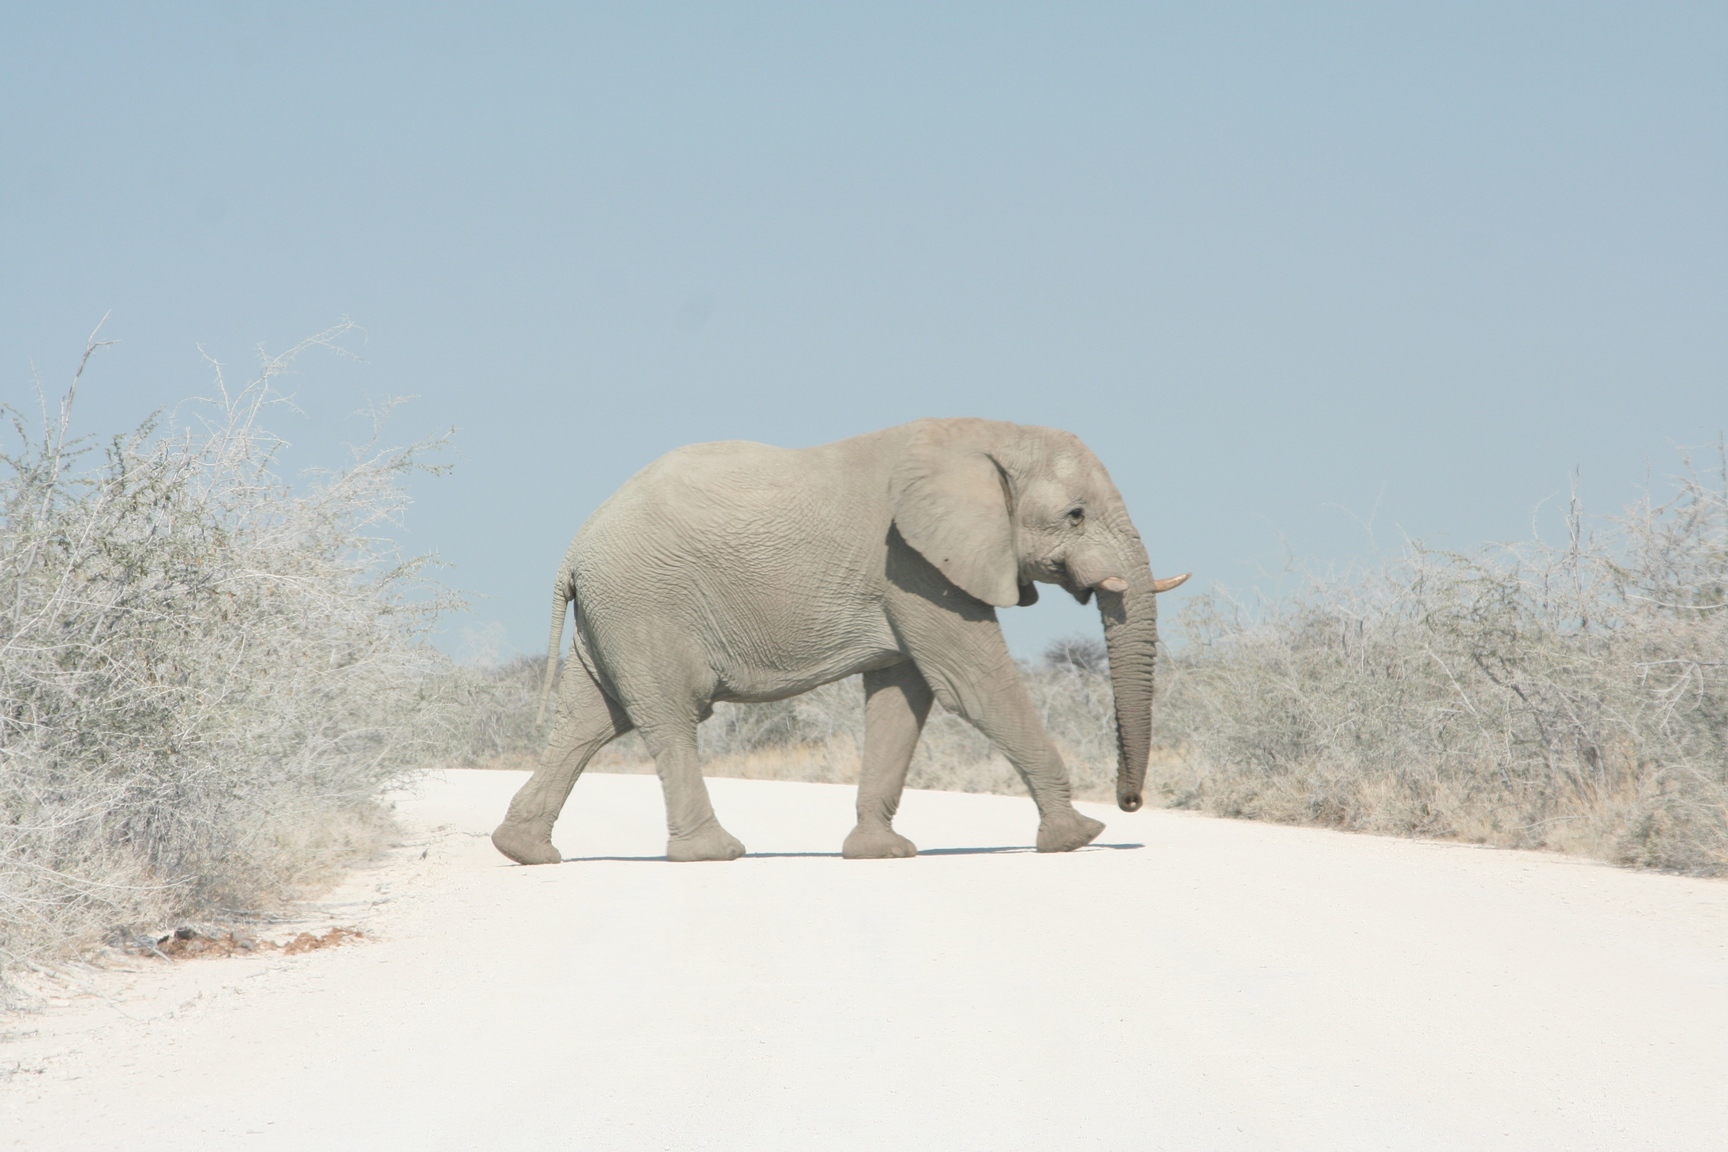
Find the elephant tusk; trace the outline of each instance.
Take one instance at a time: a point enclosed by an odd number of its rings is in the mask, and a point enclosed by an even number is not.
[[[1190,578],[1191,573],[1184,573],[1177,576],[1163,579],[1154,579],[1153,588],[1154,593],[1166,592],[1180,585]]]
[[[1112,576],[1099,581],[1095,587],[1101,590],[1116,593],[1125,592],[1129,587],[1128,583],[1124,578],[1117,576]]]

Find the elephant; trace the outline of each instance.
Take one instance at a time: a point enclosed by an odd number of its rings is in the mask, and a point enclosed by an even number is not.
[[[1010,760],[1036,803],[1038,852],[1072,851],[1093,841],[1105,826],[1074,809],[1067,769],[1042,723],[1000,629],[996,609],[1035,603],[1038,582],[1060,586],[1083,604],[1096,597],[1105,635],[1118,741],[1117,803],[1126,812],[1140,808],[1150,748],[1157,634],[1155,596],[1188,578],[1154,579],[1143,543],[1102,463],[1070,432],[980,419],[926,419],[817,447],[793,450],[740,441],[698,444],[671,451],[630,479],[584,523],[557,571],[540,717],[558,681],[558,705],[547,747],[491,838],[501,854],[524,865],[562,862],[550,832],[584,766],[606,743],[635,728],[655,761],[665,800],[670,861],[731,860],[746,851],[716,818],[699,766],[696,731],[715,703],[781,700],[860,673],[867,703],[856,824],[841,846],[845,858],[911,858],[918,849],[892,827],[915,746],[934,700],[973,723]],[[574,603],[572,654],[559,673],[564,623]]]

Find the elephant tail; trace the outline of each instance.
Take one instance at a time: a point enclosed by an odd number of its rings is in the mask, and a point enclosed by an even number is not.
[[[553,593],[549,640],[536,725],[544,723],[548,705],[559,671],[563,632],[568,607],[575,599],[574,576],[571,556],[567,556],[564,564],[560,566]]]

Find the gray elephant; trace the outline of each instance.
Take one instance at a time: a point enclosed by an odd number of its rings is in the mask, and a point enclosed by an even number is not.
[[[891,827],[911,757],[934,698],[972,722],[999,748],[1026,782],[1041,816],[1035,844],[1040,852],[1069,851],[1091,842],[1105,826],[1074,810],[1066,768],[1041,722],[1000,630],[995,609],[1036,602],[1035,581],[1059,585],[1083,603],[1096,594],[1107,645],[1119,744],[1118,804],[1127,812],[1139,808],[1150,745],[1156,638],[1155,595],[1186,579],[1154,580],[1145,549],[1105,468],[1076,437],[1062,431],[975,419],[927,419],[823,446],[793,451],[743,441],[700,444],[672,451],[636,475],[594,513],[577,534],[556,576],[542,715],[557,672],[567,605],[574,601],[576,628],[549,746],[491,839],[504,856],[525,864],[560,862],[550,831],[584,765],[605,744],[635,727],[654,758],[665,796],[671,861],[727,860],[746,851],[717,821],[699,768],[696,730],[717,701],[761,702],[783,699],[862,672],[867,714],[855,827],[842,846],[849,858],[910,857],[918,850]]]

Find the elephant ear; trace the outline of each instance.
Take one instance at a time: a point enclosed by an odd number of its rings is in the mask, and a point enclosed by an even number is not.
[[[893,472],[891,487],[892,518],[902,537],[959,588],[975,598],[997,607],[1015,606],[1021,602],[1006,479],[994,459],[972,438],[937,425],[919,432]]]

